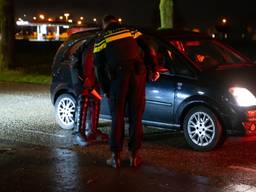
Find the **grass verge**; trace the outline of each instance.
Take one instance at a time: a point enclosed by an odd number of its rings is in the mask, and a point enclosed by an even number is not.
[[[0,72],[0,82],[9,82],[26,83],[44,84],[50,84],[51,80],[51,77],[46,75],[31,74],[27,74],[23,72],[19,71],[3,71],[5,72]]]

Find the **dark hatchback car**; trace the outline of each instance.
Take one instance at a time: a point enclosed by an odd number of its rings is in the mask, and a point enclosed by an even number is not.
[[[183,131],[187,142],[193,149],[203,151],[212,149],[221,144],[226,135],[243,135],[256,133],[256,68],[250,60],[228,46],[203,34],[183,31],[180,32],[171,30],[160,30],[154,32],[144,33],[146,38],[151,45],[156,50],[159,63],[160,79],[156,82],[147,82],[146,93],[146,106],[143,118],[144,125],[167,129],[179,130]],[[51,87],[51,96],[55,109],[56,120],[61,127],[65,129],[72,129],[74,125],[74,117],[76,105],[76,99],[81,89],[81,81],[78,77],[81,70],[76,64],[82,62],[75,56],[79,48],[84,55],[93,44],[97,31],[96,29],[91,31],[81,32],[74,35],[60,47],[54,60],[53,68],[53,79]],[[109,118],[110,116],[106,97],[101,104],[101,118]]]

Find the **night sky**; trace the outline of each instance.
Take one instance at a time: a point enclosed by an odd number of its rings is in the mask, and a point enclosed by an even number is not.
[[[90,20],[94,17],[99,18],[106,13],[110,13],[123,18],[125,22],[132,25],[151,26],[159,26],[159,17],[158,8],[159,0],[85,0],[15,0],[16,6],[16,17],[26,14],[31,17],[40,13],[46,13],[50,16],[59,15],[67,11],[72,13],[74,17],[83,16]],[[214,25],[223,16],[227,17],[230,22],[234,25],[245,25],[249,24],[256,27],[256,2],[253,0],[245,0],[241,1],[235,0],[175,0],[175,9],[176,21],[188,27],[206,27]]]

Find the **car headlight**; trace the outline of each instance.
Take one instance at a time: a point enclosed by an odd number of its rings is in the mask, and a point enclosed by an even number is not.
[[[238,105],[242,107],[246,107],[255,106],[256,104],[256,99],[255,97],[248,89],[239,87],[231,87],[229,90],[230,93],[232,94],[236,101]]]

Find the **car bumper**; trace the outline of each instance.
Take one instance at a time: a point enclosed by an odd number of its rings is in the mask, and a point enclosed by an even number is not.
[[[227,128],[227,130],[228,134],[235,135],[256,135],[256,107],[245,108],[241,108],[239,107],[234,109],[232,109],[230,114],[226,116],[228,120],[228,121],[224,122]]]
[[[245,130],[247,135],[256,135],[256,109],[251,109],[247,110],[247,112],[246,117],[247,115],[246,121],[242,122],[242,124]]]

